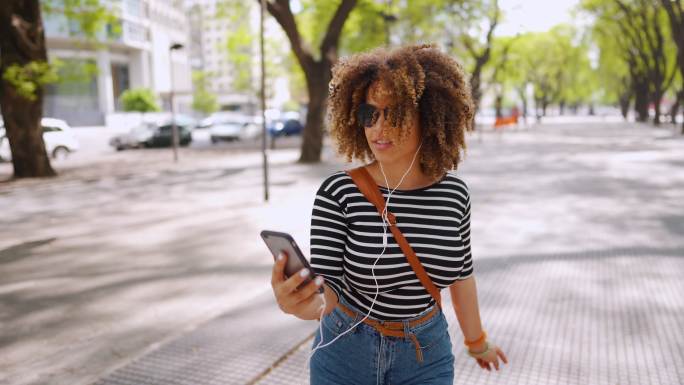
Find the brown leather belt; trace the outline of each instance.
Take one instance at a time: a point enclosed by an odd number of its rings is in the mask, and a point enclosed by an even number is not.
[[[367,318],[363,322],[372,327],[382,335],[403,338],[410,338],[415,347],[418,362],[423,362],[423,357],[422,350],[415,334],[411,333],[407,335],[404,331],[404,323],[401,321],[379,321]],[[438,313],[438,306],[433,306],[432,310],[423,316],[417,319],[409,321],[409,327],[414,327],[426,322]],[[338,308],[350,317],[355,319],[364,317],[361,315],[338,302]]]

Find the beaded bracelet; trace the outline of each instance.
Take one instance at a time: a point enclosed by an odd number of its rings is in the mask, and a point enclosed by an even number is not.
[[[488,343],[490,342],[485,342],[486,349],[482,352],[478,353],[474,353],[469,350],[467,350],[467,354],[472,357],[475,358],[480,358],[486,355],[490,350],[492,346]]]

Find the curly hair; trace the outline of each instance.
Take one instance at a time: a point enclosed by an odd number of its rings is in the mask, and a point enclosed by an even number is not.
[[[405,46],[391,50],[381,47],[368,52],[341,58],[332,70],[332,79],[329,86],[329,119],[331,136],[336,140],[338,152],[350,161],[354,159],[365,161],[375,159],[365,136],[364,130],[357,118],[358,106],[365,101],[368,89],[376,81],[380,82],[393,102],[388,109],[388,123],[394,128],[405,126],[411,118],[412,112],[417,110],[422,142],[420,157],[421,168],[424,173],[436,178],[457,167],[461,159],[461,151],[465,152],[465,132],[472,129],[474,108],[469,84],[462,66],[455,60],[440,51],[435,45],[424,44]],[[401,141],[409,135],[407,130],[393,129],[393,136]]]

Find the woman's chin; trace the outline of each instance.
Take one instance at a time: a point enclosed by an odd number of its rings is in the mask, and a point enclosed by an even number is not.
[[[391,154],[374,152],[375,160],[381,163],[385,166],[390,165],[396,161],[395,157]]]

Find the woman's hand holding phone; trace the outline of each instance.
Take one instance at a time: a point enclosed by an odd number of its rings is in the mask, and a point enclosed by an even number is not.
[[[318,291],[324,282],[323,278],[319,276],[307,284],[297,289],[302,283],[310,277],[311,272],[307,269],[303,269],[290,277],[286,277],[284,272],[288,256],[283,252],[276,260],[273,269],[271,283],[279,308],[285,313],[294,315],[302,319],[315,319],[319,316],[323,302],[319,295],[315,295]]]

